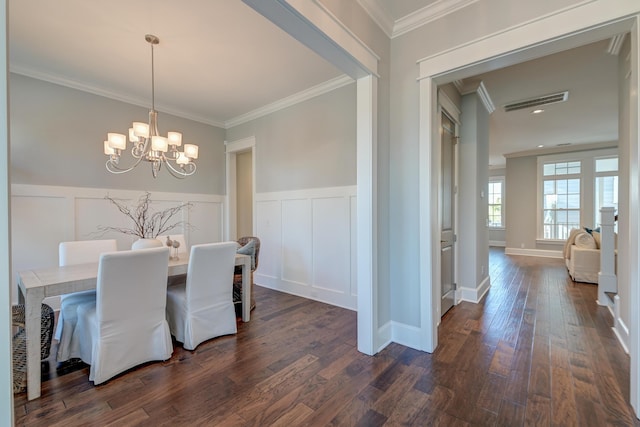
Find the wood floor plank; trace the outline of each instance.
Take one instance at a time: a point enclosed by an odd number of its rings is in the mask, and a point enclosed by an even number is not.
[[[461,302],[444,316],[438,329],[439,346],[432,355],[392,342],[373,357],[357,352],[357,316],[355,312],[256,286],[257,306],[249,323],[238,323],[238,334],[203,342],[195,351],[186,351],[177,343],[170,361],[141,365],[97,387],[89,383],[87,366],[59,372],[54,369],[43,377],[42,398],[27,402],[25,394],[15,394],[14,413],[17,426],[131,425],[156,427],[182,425],[261,426],[422,426],[493,425],[519,426],[542,425],[561,426],[640,425],[629,402],[629,358],[611,330],[612,320],[608,309],[596,304],[597,286],[571,282],[561,260],[505,255],[503,249],[490,249],[491,288],[479,304]]]

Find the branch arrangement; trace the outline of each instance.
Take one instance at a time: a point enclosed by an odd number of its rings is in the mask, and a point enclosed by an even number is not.
[[[118,232],[124,234],[136,236],[140,238],[155,238],[168,232],[181,225],[189,225],[183,221],[171,222],[172,218],[184,208],[188,209],[192,207],[192,203],[185,203],[157,212],[153,212],[150,207],[151,201],[151,194],[147,192],[139,198],[135,208],[131,208],[120,201],[113,198],[107,195],[105,199],[115,205],[119,211],[130,219],[133,223],[133,227],[129,228],[122,227],[98,226],[98,231],[100,235],[110,231]]]

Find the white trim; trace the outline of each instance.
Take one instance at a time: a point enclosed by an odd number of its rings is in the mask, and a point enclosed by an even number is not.
[[[490,240],[489,242],[489,246],[492,247],[506,247],[506,242],[504,241],[496,241]]]
[[[622,33],[624,34],[619,34],[612,37],[606,51],[610,54],[615,56],[619,55],[619,53],[622,47],[624,41],[626,37],[626,33]]]
[[[342,75],[335,78],[297,93],[254,110],[227,120],[224,123],[224,128],[230,128],[256,119],[316,97],[353,83],[355,82],[352,78],[346,75]]]
[[[418,349],[429,352],[434,352],[438,343],[437,325],[439,324],[441,270],[440,265],[440,237],[438,193],[439,189],[440,161],[440,143],[431,143],[431,141],[439,141],[439,124],[440,116],[437,101],[437,88],[434,80],[429,78],[419,80],[419,132],[420,138],[418,162],[419,166],[419,260],[420,304],[420,337]]]
[[[618,339],[621,345],[627,354],[629,354],[629,330],[621,318],[620,313],[620,298],[617,294],[614,296],[613,309],[614,326],[612,328],[614,333]]]
[[[255,235],[256,223],[255,225],[256,199],[256,179],[255,136],[251,136],[238,140],[229,142],[225,141],[226,184],[226,194],[225,203],[226,207],[225,218],[225,239],[230,240],[235,240],[238,238],[237,233],[237,171],[236,166],[237,154],[246,151],[250,150],[252,159],[252,193],[253,229]]]
[[[2,152],[0,184],[0,269],[3,273],[0,283],[0,342],[4,344],[0,348],[0,426],[14,426],[14,398],[12,390],[12,353],[11,346],[12,328],[10,320],[11,304],[11,286],[13,274],[12,269],[11,239],[10,188],[10,169],[9,112],[8,82],[9,78],[7,71],[9,58],[8,51],[8,1],[0,0],[0,12],[2,23],[2,27],[0,31],[0,60],[1,66],[0,81],[4,82],[0,86],[0,154]]]
[[[501,226],[487,226],[487,230],[506,230],[505,226],[506,222],[506,180],[504,175],[489,176],[488,183],[499,182],[502,184],[501,187]],[[487,199],[490,195],[487,189]],[[504,241],[503,244],[504,247]]]
[[[419,348],[421,341],[421,331],[419,327],[414,326],[401,323],[395,321],[391,321],[391,340],[396,343],[402,345],[412,348]]]
[[[456,291],[456,302],[465,301],[475,303],[479,303],[483,297],[488,291],[490,287],[490,277],[488,276],[483,279],[483,281],[475,288],[463,287],[459,287]]]
[[[150,100],[149,98],[142,98],[116,92],[93,85],[73,80],[50,73],[10,64],[10,72],[78,90],[100,96],[138,106],[143,107],[148,109]],[[186,112],[160,103],[156,103],[156,110],[168,114],[221,128],[225,127],[225,121],[214,119],[208,116],[202,116]]]
[[[378,79],[372,75],[357,80],[356,112],[357,120],[356,138],[357,166],[356,176],[357,182],[357,223],[356,227],[357,279],[357,321],[358,351],[370,355],[375,354],[381,346],[380,339],[377,333],[379,328],[378,321],[377,238],[377,106],[378,102],[377,93]]]
[[[584,144],[555,147],[548,147],[504,154],[504,158],[513,158],[533,156],[551,155],[565,153],[571,153],[581,151],[599,150],[603,149],[616,148],[618,147],[618,141],[606,141],[603,142]],[[504,165],[496,168],[499,169],[504,169]]]
[[[533,249],[511,248],[508,247],[504,249],[506,255],[513,255],[530,256],[537,257],[552,258],[563,259],[563,255],[562,251],[547,250]]]
[[[392,17],[382,6],[378,1],[374,0],[356,0],[365,11],[371,18],[382,30],[390,39],[393,35],[394,21]]]
[[[449,97],[445,91],[438,89],[438,100],[439,104],[446,113],[448,115],[458,124],[460,123],[460,119],[461,111]]]
[[[406,33],[463,8],[479,0],[437,0],[429,5],[395,21],[392,39]]]
[[[464,95],[476,92],[477,94],[488,113],[491,114],[495,111],[495,106],[483,82],[479,80],[475,80],[465,83],[460,92],[462,96]]]

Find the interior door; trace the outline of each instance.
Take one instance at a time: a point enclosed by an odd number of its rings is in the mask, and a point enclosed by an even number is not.
[[[455,123],[443,112],[441,116],[441,178],[440,195],[441,237],[440,241],[441,247],[441,315],[445,314],[455,303],[455,228],[455,150],[456,138]]]

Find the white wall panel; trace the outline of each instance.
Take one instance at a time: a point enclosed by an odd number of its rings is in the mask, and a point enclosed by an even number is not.
[[[280,267],[282,240],[281,231],[281,223],[282,217],[280,200],[262,200],[256,202],[256,233],[261,241],[261,247],[259,257],[259,265],[255,275],[260,275],[261,279],[260,283],[270,287],[274,287],[273,283],[280,277]]]
[[[313,208],[313,246],[312,250],[313,258],[313,287],[339,293],[350,292],[350,232],[349,199],[343,197],[314,199],[312,202]]]
[[[288,282],[292,282],[301,286],[309,286],[311,282],[312,258],[311,221],[312,221],[310,200],[306,199],[301,199],[297,200],[282,200],[282,279]]]
[[[219,242],[223,240],[223,228],[224,224],[223,215],[223,201],[216,202],[192,202],[193,205],[185,217],[190,226],[184,233],[188,237],[187,242],[190,245],[205,243]]]
[[[11,188],[11,200],[12,264],[14,273],[27,270],[58,265],[58,246],[61,241],[116,238],[119,250],[129,249],[135,238],[121,233],[109,232],[102,235],[98,233],[98,226],[131,227],[131,222],[108,201],[103,198],[107,195],[120,200],[132,207],[143,193],[138,191],[132,191],[92,188],[27,185],[14,184]],[[152,210],[158,210],[189,202],[193,204],[191,211],[176,216],[176,222],[186,218],[193,227],[185,231],[187,240],[190,244],[221,241],[223,227],[224,197],[215,195],[166,193],[154,192],[151,196],[153,201]],[[12,291],[12,301],[16,302],[18,298],[15,276]],[[57,309],[57,302],[48,299],[47,302]],[[176,233],[183,233],[182,228],[177,228]]]
[[[255,282],[259,285],[351,309],[356,309],[355,238],[356,214],[355,186],[350,186],[256,194],[256,213],[257,235],[261,240],[259,267],[255,275]]]

